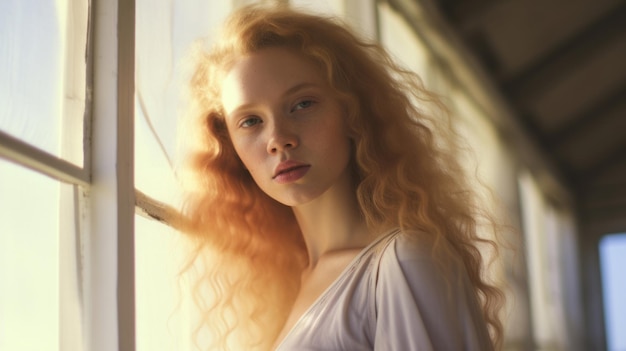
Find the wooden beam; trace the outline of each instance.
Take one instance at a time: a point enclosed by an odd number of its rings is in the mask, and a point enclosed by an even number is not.
[[[438,5],[446,15],[448,19],[454,23],[457,28],[463,28],[467,22],[471,22],[473,18],[479,17],[484,13],[489,11],[494,6],[502,2],[499,0],[440,0],[436,2]]]
[[[626,1],[616,9],[609,12],[590,25],[584,28],[561,44],[556,46],[546,54],[534,61],[535,63],[520,71],[512,77],[505,80],[501,84],[507,95],[519,101],[524,102],[550,88],[552,82],[559,79],[591,57],[603,46],[608,46],[620,37],[626,29]]]
[[[561,145],[567,142],[591,128],[593,124],[597,123],[608,116],[626,100],[626,82],[612,92],[608,94],[602,99],[585,111],[572,118],[572,120],[551,134],[546,136],[547,143],[547,147],[551,150],[557,149]]]
[[[601,175],[606,171],[616,164],[626,159],[626,140],[625,140],[615,147],[603,157],[593,164],[585,169],[581,175],[577,180],[578,186],[584,186],[593,182],[593,180]]]

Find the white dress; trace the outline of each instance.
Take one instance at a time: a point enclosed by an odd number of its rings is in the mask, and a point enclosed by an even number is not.
[[[278,351],[335,350],[357,351],[361,350],[408,351],[418,350],[422,351],[471,350],[480,351],[493,350],[482,315],[465,271],[458,268],[458,279],[451,277],[444,279],[428,251],[397,230],[376,240],[360,252],[341,274],[301,317],[277,348]]]

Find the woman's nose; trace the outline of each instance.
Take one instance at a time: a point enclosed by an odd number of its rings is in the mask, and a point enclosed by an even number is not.
[[[294,127],[290,125],[288,121],[278,121],[280,122],[275,122],[268,141],[267,150],[270,153],[275,153],[289,149],[297,148],[299,142],[297,133]]]

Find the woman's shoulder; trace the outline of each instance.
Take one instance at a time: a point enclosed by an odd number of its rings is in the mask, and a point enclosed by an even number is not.
[[[379,253],[381,257],[390,256],[400,261],[425,260],[429,261],[433,260],[434,250],[433,252],[434,245],[433,241],[423,232],[415,230],[403,230],[397,229],[386,235],[377,245]]]
[[[456,286],[467,285],[468,282],[462,262],[458,257],[453,257],[445,250],[437,250],[434,240],[428,237],[426,233],[417,231],[397,230],[379,243],[377,262],[377,280],[384,280],[391,279],[396,282],[400,278],[408,280],[410,285],[426,283],[427,287],[422,287],[420,291],[449,287],[451,283]]]
[[[383,349],[425,349],[448,350],[464,349],[471,350],[488,350],[492,349],[480,307],[470,282],[460,260],[441,257],[432,240],[424,239],[424,233],[400,231],[386,239],[381,249],[377,267],[375,294],[377,322],[377,334],[376,343]],[[399,319],[406,322],[406,328],[397,328]]]

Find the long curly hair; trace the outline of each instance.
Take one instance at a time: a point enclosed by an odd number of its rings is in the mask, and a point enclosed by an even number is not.
[[[487,223],[495,231],[495,221],[481,207],[458,159],[461,148],[446,109],[435,95],[426,90],[417,75],[397,65],[379,45],[362,39],[338,19],[299,12],[284,6],[256,6],[245,7],[233,13],[227,21],[217,43],[209,49],[200,47],[196,52],[190,86],[190,107],[186,115],[196,137],[194,146],[189,152],[188,170],[193,177],[194,188],[189,190],[183,212],[185,220],[184,231],[194,242],[194,250],[184,272],[195,272],[194,296],[201,313],[196,339],[198,346],[208,344],[210,349],[269,349],[280,330],[299,289],[300,275],[307,263],[307,255],[302,236],[291,209],[272,199],[261,191],[238,157],[229,138],[220,97],[221,80],[237,58],[271,47],[280,47],[295,50],[319,65],[338,99],[345,106],[350,133],[354,145],[352,159],[355,177],[356,193],[363,217],[372,232],[397,227],[433,244],[433,256],[441,266],[452,266],[455,261],[465,268],[479,301],[495,347],[499,349],[502,339],[502,327],[498,314],[503,302],[502,292],[487,279],[482,248],[485,244],[497,250],[496,243],[480,233]]]

